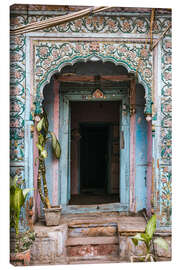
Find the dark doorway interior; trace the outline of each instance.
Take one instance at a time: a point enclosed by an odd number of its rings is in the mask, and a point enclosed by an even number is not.
[[[80,192],[83,193],[95,194],[96,193],[105,193],[107,188],[108,172],[108,126],[94,125],[90,125],[81,125],[81,130],[80,153]]]
[[[107,124],[97,123],[85,123],[80,125],[80,133],[81,137],[80,142],[80,194],[76,195],[72,195],[70,202],[71,205],[83,205],[98,204],[118,202],[119,200],[119,194],[108,194],[109,169],[109,146],[111,138],[110,133],[111,125],[106,123]]]

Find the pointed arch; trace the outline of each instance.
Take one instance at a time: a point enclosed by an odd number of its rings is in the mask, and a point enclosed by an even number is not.
[[[35,88],[34,102],[35,108],[35,115],[41,112],[43,97],[43,90],[45,85],[49,83],[51,78],[55,73],[60,72],[63,67],[67,65],[72,65],[78,62],[86,62],[90,60],[97,61],[101,60],[103,62],[109,61],[114,63],[116,65],[121,65],[125,67],[129,73],[133,73],[137,76],[138,82],[144,86],[146,103],[145,106],[145,114],[151,114],[152,98],[151,90],[152,86],[152,55],[150,52],[143,58],[141,58],[141,65],[138,67],[138,61],[140,56],[140,52],[144,45],[141,43],[127,43],[124,41],[115,41],[111,42],[107,41],[100,42],[94,41],[93,42],[87,41],[69,41],[59,40],[55,42],[53,41],[36,41],[34,48],[34,54],[35,56],[34,61],[35,71],[33,75],[34,86]]]

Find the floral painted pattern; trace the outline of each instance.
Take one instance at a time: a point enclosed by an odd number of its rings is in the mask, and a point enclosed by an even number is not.
[[[144,49],[143,41],[139,41],[137,44],[135,40],[127,44],[126,40],[119,41],[121,42],[116,41],[112,42],[105,41],[101,42],[95,41],[90,42],[88,41],[71,42],[57,41],[56,43],[48,41],[39,41],[34,44],[35,64],[34,68],[35,80],[35,85],[37,90],[35,100],[35,109],[36,113],[39,113],[41,109],[41,103],[43,99],[43,86],[47,81],[51,74],[60,70],[62,65],[65,63],[74,63],[74,61],[84,60],[89,59],[94,56],[96,56],[103,60],[108,59],[112,61],[116,64],[122,64],[131,72],[135,73],[138,68],[138,77],[139,81],[145,86],[146,92],[146,107],[145,109],[146,113],[151,113],[151,106],[152,102],[151,98],[152,78],[152,53],[150,52],[147,53]],[[140,65],[138,66],[139,59],[141,59]]]
[[[34,60],[33,73],[35,74],[34,81],[34,110],[38,113],[41,109],[43,97],[43,88],[45,84],[57,70],[67,63],[74,63],[80,60],[86,60],[94,56],[98,57],[103,60],[110,60],[117,64],[123,65],[131,72],[136,72],[138,60],[141,59],[139,64],[138,75],[139,82],[143,83],[146,89],[146,112],[151,113],[151,104],[152,100],[151,96],[152,82],[152,53],[144,48],[144,40],[140,39],[148,34],[150,24],[150,16],[135,15],[131,16],[129,15],[121,16],[89,16],[39,31],[48,35],[48,32],[57,33],[94,33],[110,34],[117,34],[119,41],[108,42],[105,39],[102,43],[97,40],[91,41],[83,41],[77,40],[73,42],[56,40],[54,43],[48,39],[43,41],[39,40],[33,46]],[[170,226],[171,222],[171,166],[172,114],[171,96],[172,88],[171,80],[172,75],[171,42],[171,31],[168,31],[165,38],[161,41],[161,87],[161,100],[160,143],[159,147],[160,157],[160,180],[158,175],[158,180],[157,201],[157,210],[159,213],[160,226]],[[10,93],[11,97],[10,110],[10,154],[11,162],[24,162],[24,149],[25,145],[24,122],[25,118],[26,74],[25,60],[26,54],[25,48],[26,44],[26,39],[24,35],[11,37],[10,58],[11,63],[10,74]],[[14,15],[11,16],[11,29],[16,28],[32,22],[41,21],[52,16],[40,15]],[[165,16],[156,16],[154,24],[153,34],[160,36],[168,26],[171,19]],[[11,166],[11,175],[19,174],[20,180],[24,179],[24,167],[19,167]],[[139,41],[133,39],[136,33],[139,37]],[[123,35],[128,37],[126,40],[121,38]]]
[[[23,35],[21,36],[11,37],[10,50],[10,97],[11,95],[10,104],[10,157],[11,161],[22,162],[24,159],[24,122],[25,100],[25,39]]]
[[[96,15],[92,16],[88,16],[81,19],[77,19],[63,24],[41,30],[43,32],[61,32],[59,33],[67,32],[71,32],[76,33],[80,32],[85,33],[115,33],[138,34],[147,34],[149,30],[150,26],[150,15],[140,16],[141,15],[133,16],[128,15],[124,16],[99,16]],[[27,15],[29,16],[23,15],[12,15],[11,18],[11,28],[16,28],[24,25],[28,23],[32,23],[38,21],[42,21],[51,17],[46,15]],[[159,34],[163,32],[166,28],[170,22],[170,18],[156,16],[154,24],[154,34]]]
[[[160,188],[160,225],[163,226],[167,226],[171,225],[172,203],[172,187],[171,183],[172,181],[171,176],[172,178],[171,171],[171,167],[167,166],[165,166],[160,168],[161,185]]]
[[[172,87],[172,62],[171,58],[172,52],[171,53],[172,47],[171,39],[164,38],[161,44],[162,50],[161,49],[162,55],[161,54],[162,72],[161,76],[162,80],[161,101],[161,128],[160,143],[161,163],[165,165],[161,168],[160,173],[160,188],[159,186],[160,194],[160,208],[161,226],[169,226],[171,223],[171,210],[172,206],[171,193],[172,193],[171,186],[171,170],[172,148],[172,99],[171,95]]]

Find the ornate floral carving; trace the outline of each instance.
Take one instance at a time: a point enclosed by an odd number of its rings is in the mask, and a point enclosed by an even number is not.
[[[124,16],[100,16],[94,15],[96,16],[90,16],[72,21],[53,27],[47,28],[40,31],[47,32],[61,32],[59,33],[67,32],[71,32],[78,33],[76,32],[91,33],[110,33],[143,34],[147,34],[149,30],[150,26],[150,15],[143,16],[139,15],[135,16],[128,15]],[[16,16],[14,14],[11,18],[11,27],[16,28],[23,25],[28,23],[32,23],[38,21],[42,21],[46,19],[50,18],[50,16],[44,15],[20,15]],[[154,34],[159,34],[163,32],[166,28],[170,22],[170,18],[162,17],[156,17],[154,24],[154,31],[153,29]]]
[[[165,166],[160,168],[160,176],[161,180],[160,185],[160,225],[163,226],[167,226],[171,225],[171,221],[172,203],[172,195],[171,176],[171,167],[167,166]]]
[[[11,37],[10,56],[10,92],[11,96],[10,105],[10,154],[11,161],[24,161],[24,121],[25,99],[25,36],[18,36],[16,37]]]
[[[164,163],[167,164],[171,163],[172,153],[172,136],[171,129],[167,128],[161,128],[161,157]]]
[[[34,45],[35,55],[35,65],[34,69],[35,79],[35,87],[37,90],[35,102],[36,108],[36,113],[39,113],[41,109],[41,104],[43,97],[42,90],[42,85],[47,82],[52,74],[58,70],[60,70],[62,65],[66,63],[73,63],[73,61],[90,59],[91,57],[96,56],[100,59],[105,60],[110,60],[117,64],[122,64],[129,70],[127,71],[136,72],[138,65],[140,54],[142,54],[141,62],[139,67],[138,72],[139,81],[145,86],[146,92],[146,113],[151,113],[151,106],[152,102],[151,97],[152,75],[152,55],[150,52],[146,53],[141,50],[145,47],[142,40],[141,43],[136,43],[136,41],[127,44],[126,40],[122,41],[118,42],[119,41],[110,42],[106,41],[100,42],[92,41],[94,42],[85,41],[73,42],[57,41],[56,43],[49,41],[47,42],[39,41]]]
[[[171,169],[170,164],[171,166],[172,152],[172,128],[171,130],[172,124],[172,105],[171,90],[172,86],[171,81],[172,77],[171,56],[171,39],[165,38],[162,41],[162,48],[161,52],[162,52],[161,58],[162,66],[162,72],[161,76],[162,80],[161,101],[161,133],[160,138],[161,143],[160,147],[161,159],[161,163],[164,164],[164,167],[160,169],[160,186],[159,188],[161,196],[160,197],[160,212],[161,226],[167,226],[171,224],[171,206],[172,208],[171,201]]]
[[[61,67],[67,63],[73,63],[79,60],[87,60],[94,56],[98,57],[104,61],[110,60],[117,64],[125,65],[128,71],[135,72],[137,68],[139,57],[141,57],[140,67],[138,72],[139,80],[146,88],[146,112],[150,114],[151,110],[152,54],[144,50],[144,41],[140,39],[133,42],[132,38],[132,34],[136,34],[140,37],[144,34],[148,33],[150,25],[150,16],[145,15],[129,16],[90,16],[50,28],[42,30],[41,32],[68,33],[94,33],[113,34],[117,33],[119,37],[128,36],[127,40],[111,42],[106,41],[102,42],[78,41],[73,42],[65,41],[38,41],[34,46],[35,67],[33,71],[35,75],[34,82],[35,92],[36,90],[35,102],[36,112],[40,112],[42,103],[43,96],[42,91],[45,84],[49,81],[52,74],[61,69]],[[162,68],[161,79],[162,88],[161,91],[161,121],[160,146],[161,160],[159,190],[157,190],[157,200],[160,216],[160,226],[166,226],[171,224],[171,172],[170,168],[171,158],[171,124],[172,120],[171,111],[171,91],[172,87],[171,82],[171,41],[170,39],[171,31],[167,31],[166,38],[162,39],[161,56]],[[11,77],[10,82],[11,104],[10,108],[11,110],[10,131],[11,147],[10,151],[11,161],[24,161],[24,120],[25,98],[25,36],[21,36],[11,37],[11,68],[10,73]],[[51,16],[39,15],[13,15],[11,18],[11,28],[16,28],[31,22],[42,21]],[[164,32],[170,21],[170,17],[160,16],[156,16],[155,20],[153,33],[159,35]],[[24,168],[11,167],[11,172],[13,175],[18,174],[24,180]],[[128,177],[128,168],[126,168],[126,173]]]

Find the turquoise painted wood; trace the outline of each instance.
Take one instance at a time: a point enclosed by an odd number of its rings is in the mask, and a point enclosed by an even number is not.
[[[147,184],[146,180],[147,164],[147,122],[144,115],[144,106],[145,102],[144,95],[144,90],[141,86],[137,86],[136,89],[136,158],[135,156],[136,164],[136,170],[135,187],[136,207],[136,211],[138,211],[144,208],[146,208],[146,193]]]
[[[82,95],[70,94],[68,96],[67,92],[65,96],[61,95],[60,100],[60,139],[62,147],[62,157],[60,163],[60,167],[61,197],[60,203],[63,205],[63,211],[67,213],[96,212],[97,210],[96,206],[90,207],[78,207],[68,206],[68,202],[70,198],[70,162],[69,164],[70,153],[69,149],[70,145],[69,137],[70,135],[69,131],[70,111],[69,101],[82,101],[83,99]],[[123,94],[116,94],[116,96],[112,95],[106,95],[105,101],[113,101],[122,100],[122,104],[124,104],[126,108],[124,114],[120,108],[120,121],[122,125],[122,130],[124,133],[125,141],[125,148],[121,149],[120,158],[121,173],[120,174],[120,202],[116,204],[112,204],[104,206],[100,206],[99,211],[128,211],[129,203],[129,116],[128,103],[129,101],[127,95]],[[98,101],[103,99],[95,99]]]
[[[62,134],[61,139],[61,160],[60,165],[61,169],[60,182],[60,188],[61,198],[60,203],[63,205],[67,205],[68,201],[68,173],[69,161],[68,157],[69,157],[68,151],[69,141],[68,143],[69,135],[69,101],[67,98],[63,97],[63,106],[64,107],[60,108],[60,114],[62,113],[63,115],[62,122],[60,122],[60,133]]]
[[[69,105],[69,113],[68,128],[68,180],[67,178],[68,184],[68,192],[67,190],[68,202],[69,202],[71,195],[71,108]]]
[[[83,213],[84,211],[95,212],[98,210],[95,206],[91,208],[82,206],[83,207],[75,207],[67,205],[71,195],[71,176],[70,166],[71,132],[70,105],[70,100],[82,100],[82,95],[69,94],[63,95],[60,88],[60,100],[59,104],[60,108],[60,116],[59,139],[60,140],[62,153],[59,162],[59,183],[58,200],[59,204],[63,205],[63,208],[66,213]],[[105,101],[120,100],[121,103],[119,115],[120,119],[120,180],[120,202],[117,204],[112,204],[100,207],[98,211],[129,211],[129,172],[130,158],[129,154],[130,142],[130,126],[129,99],[127,94],[123,94],[114,96],[107,94]],[[136,208],[137,211],[146,207],[146,179],[147,157],[147,124],[144,115],[144,89],[140,87],[136,90],[137,95],[136,100],[137,105],[136,108],[136,177],[135,186]],[[46,109],[48,112],[49,126],[52,131],[53,129],[53,104],[54,100],[52,88],[52,83],[45,93],[45,99],[47,100]],[[53,192],[52,187],[52,154],[50,148],[49,154],[46,161],[47,169],[47,178],[50,200],[52,201]]]
[[[129,149],[130,141],[130,125],[129,106],[129,101],[127,95],[122,101],[122,106],[120,112],[121,121],[120,124],[120,186],[119,184],[120,190],[120,202],[125,205],[127,205],[129,210],[129,176],[130,170],[129,172],[130,164],[130,153]]]

